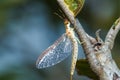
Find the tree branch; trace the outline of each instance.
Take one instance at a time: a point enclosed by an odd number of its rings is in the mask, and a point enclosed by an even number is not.
[[[73,15],[72,13],[71,15],[71,11],[70,13],[68,7],[67,8],[64,2],[64,0],[57,0],[60,6],[68,18],[74,26],[75,31],[78,35],[79,40],[83,43],[82,45],[85,52],[88,58],[87,58],[89,61],[91,65],[96,66],[95,62],[96,63],[97,63],[96,61],[96,57],[94,54],[90,54],[95,52],[94,51],[92,47],[91,40],[92,39],[94,39],[92,37],[87,34],[86,33],[83,28],[79,21],[77,20],[79,19],[75,19]]]
[[[116,36],[118,33],[120,29],[120,18],[118,18],[112,26],[107,35],[105,40],[105,44],[108,45],[109,48],[112,49],[114,45],[114,41],[116,37]]]
[[[60,6],[66,15],[67,17],[74,26],[75,31],[77,34],[79,39],[82,43],[82,46],[84,50],[86,57],[90,65],[92,70],[99,76],[100,80],[120,80],[120,71],[117,66],[113,59],[112,58],[111,53],[111,49],[112,49],[111,45],[113,45],[114,41],[115,38],[117,34],[120,29],[120,21],[119,21],[120,19],[118,19],[118,22],[115,22],[115,26],[112,26],[106,37],[105,42],[105,44],[99,36],[99,32],[97,32],[96,38],[94,38],[87,34],[84,30],[78,19],[75,19],[74,15],[72,14],[66,5],[65,6],[64,0],[57,0]]]

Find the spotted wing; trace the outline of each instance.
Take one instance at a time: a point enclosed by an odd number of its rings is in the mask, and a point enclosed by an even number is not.
[[[63,34],[56,42],[55,40],[55,43],[46,49],[39,57],[36,63],[37,68],[44,68],[52,66],[60,62],[69,56],[72,52],[72,44],[70,40],[66,35],[67,34]]]

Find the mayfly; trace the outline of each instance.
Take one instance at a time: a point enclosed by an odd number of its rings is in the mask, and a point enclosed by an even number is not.
[[[74,73],[76,63],[77,59],[78,51],[78,45],[74,31],[74,29],[70,27],[70,22],[66,19],[64,19],[65,29],[66,27],[66,33],[63,34],[59,39],[54,42],[54,44],[53,44],[49,47],[41,54],[36,62],[36,65],[38,69],[43,68],[49,67],[54,65],[60,62],[66,58],[72,53],[71,69],[70,73],[71,79],[72,80],[72,77]]]

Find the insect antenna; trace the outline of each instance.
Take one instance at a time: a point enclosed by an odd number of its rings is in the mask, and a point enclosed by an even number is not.
[[[61,16],[56,12],[53,13],[58,16],[60,19],[64,20],[63,16]]]
[[[65,21],[65,20],[69,20],[68,19],[64,12],[60,9],[58,9],[58,12],[54,12],[55,16],[56,15],[61,19]]]
[[[65,28],[66,26],[66,29],[69,24],[69,20],[65,14],[61,9],[58,9],[58,12],[55,12],[54,14],[61,18],[64,22]],[[59,13],[59,14],[58,15],[58,13]],[[61,14],[63,15],[60,15]]]

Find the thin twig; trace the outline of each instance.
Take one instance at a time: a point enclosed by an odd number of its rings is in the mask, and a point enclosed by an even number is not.
[[[120,29],[120,18],[118,18],[112,26],[107,35],[105,41],[105,45],[106,45],[110,48],[108,49],[112,49],[114,45],[114,41]]]

